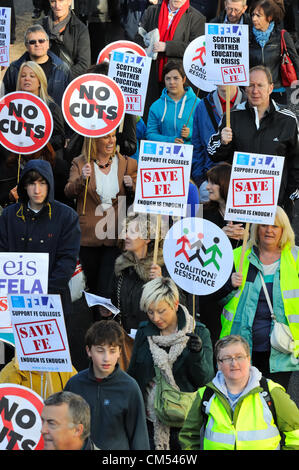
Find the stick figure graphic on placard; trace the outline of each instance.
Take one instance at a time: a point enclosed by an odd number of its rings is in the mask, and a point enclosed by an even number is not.
[[[178,255],[183,254],[186,258],[188,262],[189,260],[189,256],[187,252],[186,251],[186,244],[190,249],[191,247],[191,245],[189,240],[186,235],[189,233],[189,230],[186,228],[183,230],[184,234],[181,238],[177,240],[177,245],[181,243],[182,245],[180,249],[175,253],[175,257],[180,256]]]
[[[194,260],[192,259],[198,259],[201,265],[204,263],[200,255],[200,250],[202,249],[203,252],[206,253],[206,250],[203,244],[202,240],[204,236],[203,233],[198,233],[197,238],[198,236],[198,240],[194,243],[191,245],[191,249],[197,248],[195,254],[192,255],[189,259],[190,262]]]
[[[220,266],[216,260],[217,253],[221,259],[222,257],[222,253],[217,245],[219,242],[220,241],[218,237],[216,237],[212,240],[214,241],[214,245],[213,245],[207,249],[206,248],[205,254],[211,253],[211,258],[205,261],[203,265],[204,267],[211,263],[213,263],[218,271],[220,270]]]

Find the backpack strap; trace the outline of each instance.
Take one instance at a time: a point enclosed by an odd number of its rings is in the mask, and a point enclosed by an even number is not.
[[[202,428],[204,430],[206,426],[208,418],[208,413],[207,415],[206,408],[208,403],[210,399],[215,392],[209,387],[207,386],[204,391],[201,402],[201,415],[203,419],[203,423]]]
[[[204,102],[208,113],[212,123],[216,133],[217,131],[218,133],[218,124],[215,117],[212,106],[211,105],[207,97],[204,97]]]
[[[267,379],[263,376],[262,377],[260,381],[260,385],[263,389],[265,393],[264,392],[263,396],[273,416],[275,424],[277,425],[277,417],[276,412],[273,401],[270,394],[268,383]]]

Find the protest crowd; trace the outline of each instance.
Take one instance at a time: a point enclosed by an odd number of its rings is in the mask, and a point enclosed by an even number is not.
[[[12,324],[0,326],[5,360],[0,369],[0,405],[7,412],[8,384],[30,389],[40,401],[37,446],[32,438],[1,431],[0,449],[131,451],[240,450],[299,450],[299,410],[289,389],[292,374],[299,371],[299,252],[293,226],[299,190],[299,150],[297,117],[290,108],[292,84],[299,80],[299,62],[296,20],[297,2],[290,0],[73,0],[33,0],[32,23],[24,35],[25,52],[16,60],[1,66],[0,141],[0,296],[9,300]],[[65,334],[71,365],[63,369],[66,359],[52,360],[52,369],[41,367],[58,356],[46,351],[52,342],[41,334],[53,335],[60,326],[59,307],[62,313],[61,337]],[[47,309],[44,321],[22,320],[26,305],[17,303],[28,294],[39,294]],[[203,36],[206,50],[197,46],[192,62],[206,68],[206,82],[199,86],[186,63],[189,49]],[[30,256],[34,255],[41,270],[47,253],[46,292],[41,279],[36,279],[31,291],[20,288],[35,274]],[[10,9],[10,44],[15,44],[17,27],[14,1],[0,1],[1,9]],[[288,78],[281,51],[283,37],[291,66]],[[56,317],[50,325],[50,303],[59,297]],[[244,66],[230,57],[247,57],[248,67],[243,77]],[[15,267],[25,283],[8,277]],[[31,336],[36,355],[27,353]],[[141,67],[147,67],[147,79],[141,77]],[[166,235],[181,230],[173,241]],[[214,45],[208,42],[212,30]]]

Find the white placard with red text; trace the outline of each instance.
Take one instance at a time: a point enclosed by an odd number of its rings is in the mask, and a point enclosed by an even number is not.
[[[2,383],[0,386],[0,407],[1,411],[0,418],[0,429],[1,433],[0,450],[42,450],[44,447],[44,442],[41,433],[42,422],[41,421],[41,415],[44,405],[42,398],[34,391],[26,387],[20,385],[9,383]]]
[[[69,84],[64,93],[62,101],[62,109],[64,117],[71,128],[78,134],[88,137],[100,137],[109,134],[119,126],[125,114],[125,99],[121,88],[110,78],[104,75],[98,74],[86,74],[78,77]]]
[[[238,24],[221,24],[205,23],[206,52],[206,64],[207,80],[216,85],[240,85],[245,86],[249,85],[249,54],[248,31],[248,25]]]
[[[193,149],[193,145],[188,145],[171,143],[148,141],[141,141],[138,165],[138,172],[134,204],[134,211],[136,212],[178,216],[184,217],[186,213]]]
[[[1,7],[0,10],[0,66],[4,67],[8,67],[10,62],[9,52],[10,44],[10,34],[11,12],[11,8]]]
[[[42,371],[53,372],[72,372],[72,367],[60,295],[52,295],[14,295],[8,296],[8,300],[10,309],[18,361],[20,370]]]
[[[274,222],[279,192],[284,162],[284,157],[271,155],[255,154],[240,152],[235,152],[233,162],[224,220],[254,223],[267,224],[272,225]]]
[[[133,54],[125,53],[118,51],[113,51],[110,58],[108,76],[118,84],[122,90],[124,94],[126,102],[126,113],[136,115],[142,116],[143,114],[146,97],[152,58]]]
[[[53,129],[53,120],[51,111],[43,100],[37,96],[31,93],[20,91],[6,94],[0,101],[0,138],[1,144],[8,150],[14,153],[21,154],[30,154],[36,152],[45,146],[51,137]]]

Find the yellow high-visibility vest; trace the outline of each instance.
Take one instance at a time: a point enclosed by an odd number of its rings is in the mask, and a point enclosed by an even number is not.
[[[284,312],[286,317],[295,342],[295,349],[294,353],[295,357],[299,357],[299,280],[298,276],[299,270],[299,265],[298,246],[291,250],[287,247],[281,251],[280,268],[280,287],[284,308]],[[230,334],[233,322],[246,281],[249,265],[249,261],[248,256],[251,251],[251,247],[245,251],[243,266],[243,283],[234,296],[225,306],[222,312],[221,318],[222,328],[220,337],[226,336]],[[242,246],[234,250],[234,262],[236,271],[238,271],[241,256]]]
[[[237,405],[233,414],[233,418],[228,412],[220,398],[214,393],[206,404],[206,412],[208,416],[204,432],[203,441],[203,450],[279,450],[281,437],[278,429],[275,424],[273,416],[262,394],[258,392],[246,395]],[[269,379],[268,384],[270,393],[273,386],[280,386]],[[202,399],[205,387],[199,390]]]

